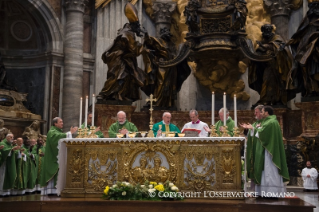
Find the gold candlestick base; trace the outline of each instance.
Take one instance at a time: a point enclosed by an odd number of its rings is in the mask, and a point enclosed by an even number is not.
[[[89,134],[88,138],[98,138],[98,137],[95,133],[95,128],[96,127],[92,126],[90,128],[90,136]]]
[[[227,126],[223,126],[222,134],[223,132],[222,137],[230,137],[230,135],[228,133],[228,128],[227,130],[228,127]]]
[[[76,138],[83,138],[83,129],[81,128],[78,129],[78,134]]]
[[[152,129],[153,127],[153,125],[151,124],[149,125],[150,129],[148,133],[147,137],[152,138],[154,138],[154,134]]]
[[[215,125],[211,125],[211,130],[210,137],[218,137],[219,135],[215,132],[217,131]]]
[[[83,135],[82,133],[83,137],[81,138],[87,138],[88,136],[88,129],[86,126],[83,130]]]
[[[234,127],[234,132],[233,130],[234,134],[234,137],[239,137],[239,128],[238,127]]]

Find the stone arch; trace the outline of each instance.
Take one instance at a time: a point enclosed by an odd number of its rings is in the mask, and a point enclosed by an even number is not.
[[[5,29],[0,30],[0,50],[7,73],[7,77],[10,84],[15,86],[20,93],[28,93],[27,102],[24,102],[25,106],[33,113],[41,115],[42,119],[47,120],[51,118],[53,111],[55,116],[59,115],[60,86],[63,74],[64,58],[63,42],[64,38],[63,27],[59,13],[60,9],[55,11],[48,0],[0,0],[0,22]],[[30,30],[33,35],[28,39],[23,39],[28,37]],[[47,124],[45,123],[42,130],[46,132]],[[14,31],[13,26],[17,26]],[[52,99],[55,101],[53,106]],[[51,88],[55,89],[54,93]]]
[[[52,7],[48,2],[47,0],[15,0],[18,2],[26,8],[34,17],[45,31],[46,39],[49,45],[47,47],[46,51],[48,52],[50,51],[54,52],[63,53],[63,29],[60,23],[60,19],[57,16]]]

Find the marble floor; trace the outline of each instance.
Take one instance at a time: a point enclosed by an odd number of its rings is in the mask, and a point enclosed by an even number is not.
[[[301,199],[317,207],[315,208],[314,208],[313,212],[319,212],[319,203],[318,198],[319,192],[308,192],[298,191],[294,191],[295,195]]]

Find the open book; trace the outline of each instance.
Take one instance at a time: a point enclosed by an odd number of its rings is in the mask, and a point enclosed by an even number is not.
[[[184,133],[185,133],[185,137],[198,137],[200,132],[202,131],[197,129],[191,128],[186,128],[181,132]]]

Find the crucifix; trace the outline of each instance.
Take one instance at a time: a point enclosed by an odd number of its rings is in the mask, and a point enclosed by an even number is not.
[[[151,94],[149,99],[148,97],[146,100],[147,103],[149,100],[150,104],[150,110],[149,108],[150,114],[150,125],[153,125],[152,116],[153,106],[153,102],[156,102],[158,100],[155,98],[153,98],[153,94]]]

